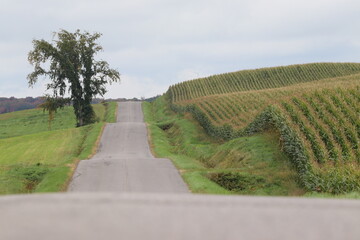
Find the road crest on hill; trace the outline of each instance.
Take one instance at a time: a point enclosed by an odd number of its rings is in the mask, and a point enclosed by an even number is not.
[[[88,160],[81,160],[76,170],[68,189],[71,192],[147,192],[158,193],[162,192],[175,193],[184,193],[189,192],[187,187],[179,173],[170,160],[154,158],[151,153],[148,142],[147,131],[146,124],[144,122],[141,102],[120,102],[118,105],[118,111],[117,122],[107,124],[102,135],[98,151],[95,156]]]

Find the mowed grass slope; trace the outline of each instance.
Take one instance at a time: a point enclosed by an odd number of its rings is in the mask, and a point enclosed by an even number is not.
[[[223,89],[224,94],[209,95],[200,94],[192,93],[193,99],[181,96],[174,95],[174,93],[185,93],[179,90],[186,88],[180,84],[174,87],[179,89],[169,89],[168,96],[173,100],[172,107],[176,111],[190,111],[210,135],[228,140],[270,130],[278,132],[283,151],[287,154],[298,173],[302,184],[307,190],[323,192],[340,193],[352,191],[360,189],[360,153],[359,149],[360,131],[360,74],[357,73],[359,64],[308,64],[303,65],[275,68],[269,70],[287,72],[286,78],[276,80],[276,82],[293,83],[291,85],[280,87],[276,84],[269,83],[270,79],[263,74],[270,69],[253,70],[253,76],[259,76],[250,80],[257,83],[256,88],[244,92],[243,88],[237,92],[226,93],[229,81],[246,85],[249,81],[239,82],[230,75],[220,75],[227,81],[219,81],[213,87],[217,89]],[[300,76],[293,72],[302,69]],[[267,88],[275,84],[276,88]],[[214,84],[212,78],[207,79]],[[309,76],[308,82],[304,76]],[[198,87],[191,90],[196,92]],[[187,81],[184,85],[191,84]],[[201,78],[200,83],[205,81]],[[295,77],[299,77],[297,82]],[[327,68],[328,73],[324,72]]]
[[[0,139],[6,138],[47,131],[49,131],[48,114],[41,109],[33,109],[29,110],[26,110],[3,114],[0,115]],[[63,109],[58,111],[53,122],[51,124],[51,130],[56,130],[60,129],[73,128],[76,123],[75,116],[71,107],[66,107]]]
[[[104,121],[115,121],[115,113],[116,103],[110,103],[105,105],[101,104],[94,105],[94,109],[100,122],[91,125],[79,128],[74,128],[75,122],[74,115],[72,112],[72,107],[67,107],[63,110],[59,110],[52,125],[52,129],[58,129],[49,131],[47,119],[48,115],[43,113],[40,109],[29,110],[0,115],[1,121],[0,121],[2,136],[0,140],[0,194],[32,192],[39,192],[58,191],[65,190],[68,181],[76,165],[77,160],[86,158],[93,153],[94,147],[104,125]]]

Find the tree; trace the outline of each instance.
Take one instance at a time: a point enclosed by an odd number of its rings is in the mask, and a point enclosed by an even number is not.
[[[51,97],[50,95],[46,95],[43,97],[44,101],[43,103],[38,106],[41,107],[42,107],[44,111],[48,111],[49,114],[48,119],[48,127],[50,131],[51,129],[51,124],[55,117],[55,114],[59,108],[61,109],[63,108],[70,103],[70,99],[69,98],[65,98]]]
[[[95,122],[95,114],[91,105],[92,98],[99,94],[103,96],[106,92],[105,84],[120,81],[120,75],[118,71],[110,68],[106,61],[95,61],[95,55],[104,49],[96,42],[101,37],[100,33],[91,34],[88,32],[81,33],[79,29],[74,34],[62,29],[58,33],[54,33],[54,39],[52,44],[44,40],[33,40],[33,50],[29,52],[28,57],[29,62],[34,66],[34,71],[28,75],[27,79],[30,87],[34,86],[38,80],[39,76],[47,76],[52,81],[47,86],[47,90],[53,89],[53,98],[62,97],[69,93],[74,108],[74,112],[77,120],[77,126],[82,126]]]

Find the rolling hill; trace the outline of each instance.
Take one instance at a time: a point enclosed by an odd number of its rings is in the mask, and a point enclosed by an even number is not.
[[[360,190],[360,152],[359,148],[360,130],[360,63],[315,63],[309,64],[241,71],[232,73],[223,74],[177,84],[169,88],[167,96],[170,100],[172,109],[178,112],[190,112],[210,136],[227,140],[267,132],[271,132],[278,137],[282,150],[288,157],[299,176],[301,184],[309,191],[339,193]]]
[[[318,80],[352,75],[353,74],[360,73],[360,63],[309,63],[311,64],[294,65],[279,67],[266,68],[251,70],[246,70],[235,72],[216,75],[208,77],[183,82],[170,87],[168,92],[173,102],[182,101],[211,95],[254,90],[268,89],[282,87],[302,83],[310,82]]]

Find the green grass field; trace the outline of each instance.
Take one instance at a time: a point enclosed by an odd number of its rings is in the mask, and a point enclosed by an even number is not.
[[[26,110],[3,114],[0,115],[0,139],[13,137],[36,133],[47,131],[49,131],[48,114],[41,109],[32,109],[30,110]],[[71,107],[66,107],[62,110],[59,110],[55,117],[55,118],[51,125],[51,130],[57,130],[61,129],[72,128],[75,126],[76,121]]]
[[[93,153],[96,142],[106,121],[111,122],[115,122],[115,115],[116,103],[110,103],[107,105],[100,104],[94,105],[94,109],[100,122],[80,128],[75,128],[75,119],[71,107],[67,107],[56,114],[51,131],[48,128],[47,114],[38,109],[22,111],[5,114],[0,115],[0,129],[1,134],[0,145],[0,194],[5,194],[35,192],[53,192],[65,190],[68,181],[75,167],[78,160],[87,158]]]

